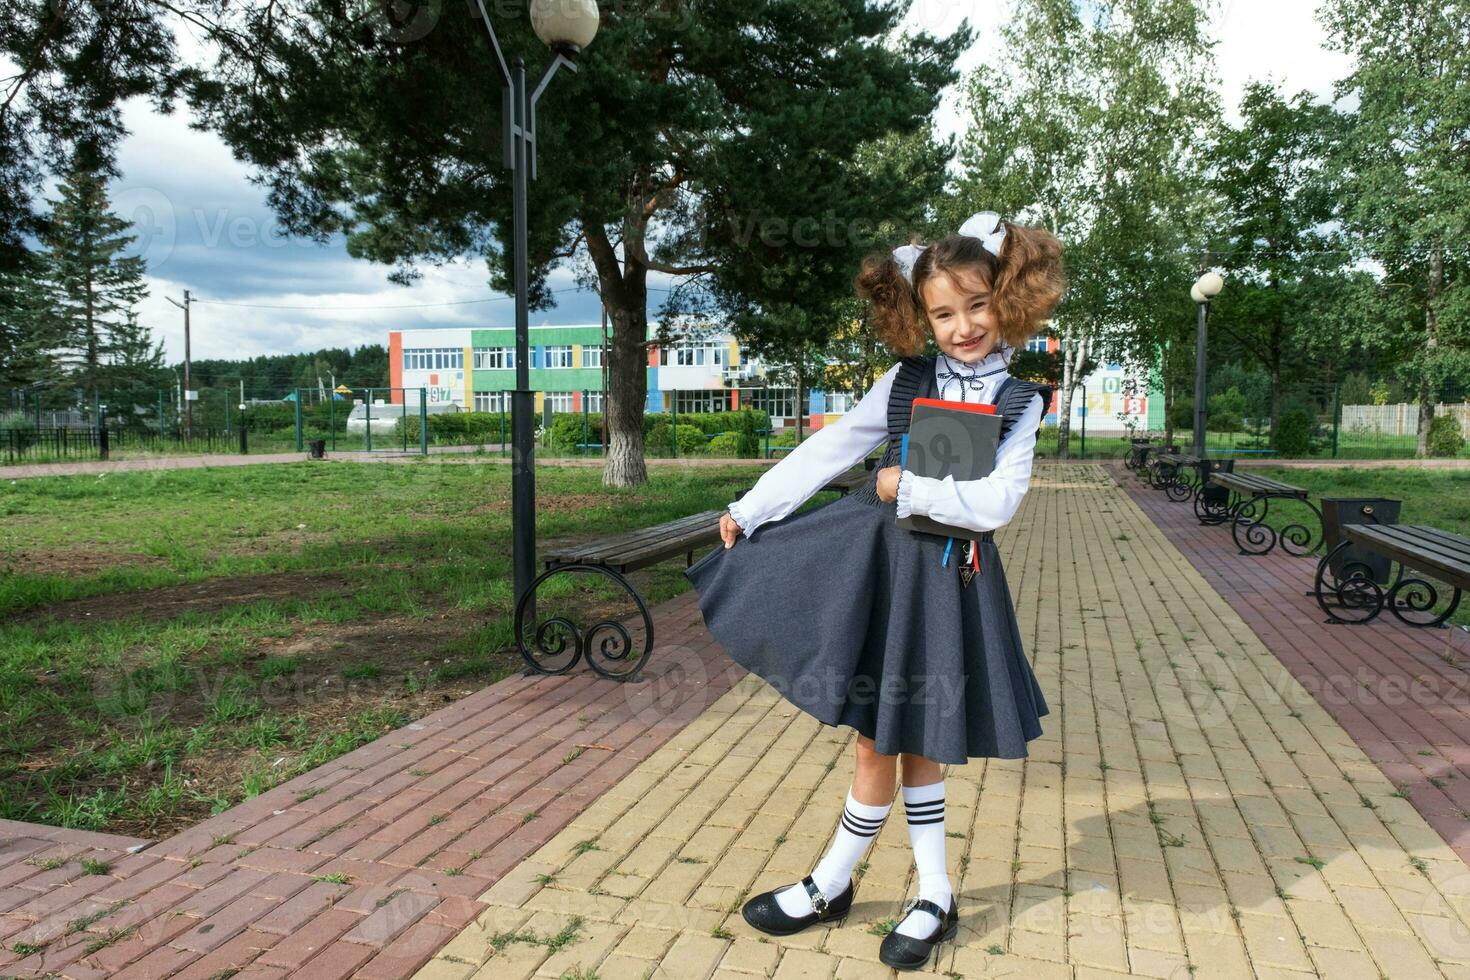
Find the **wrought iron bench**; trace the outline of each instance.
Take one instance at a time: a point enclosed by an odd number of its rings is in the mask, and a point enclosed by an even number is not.
[[[1308,490],[1253,474],[1223,472],[1210,474],[1207,486],[1222,487],[1228,494],[1223,517],[1208,523],[1230,522],[1232,537],[1241,554],[1264,555],[1273,550],[1279,542],[1286,552],[1299,556],[1314,552],[1321,542],[1322,516],[1320,510],[1308,500]],[[1265,522],[1272,499],[1296,501],[1307,507],[1316,516],[1318,528],[1315,537],[1309,527],[1299,523],[1287,524],[1279,533]]]
[[[637,529],[547,550],[541,559],[545,570],[535,578],[516,606],[514,628],[520,653],[528,665],[527,673],[560,674],[569,672],[583,656],[594,671],[611,679],[636,682],[654,647],[654,624],[647,605],[627,574],[680,555],[686,557],[686,567],[694,563],[695,552],[720,541],[719,520],[725,509],[716,509]],[[637,650],[628,628],[617,618],[602,619],[584,629],[567,617],[537,618],[533,627],[526,619],[541,584],[563,573],[597,574],[611,580],[632,598],[645,631],[642,650]],[[871,462],[837,476],[820,489],[845,495],[863,484],[870,475]]]
[[[1141,468],[1146,460],[1152,445],[1152,439],[1131,439],[1130,447],[1124,461],[1125,468],[1135,472]]]
[[[1153,489],[1166,491],[1176,481],[1182,452],[1178,446],[1152,447],[1139,472],[1139,478]]]
[[[1314,595],[1331,623],[1367,623],[1387,608],[1398,620],[1410,626],[1431,627],[1441,626],[1456,612],[1464,590],[1470,589],[1470,538],[1422,525],[1370,524],[1348,524],[1341,527],[1342,540],[1320,560],[1315,574]],[[1378,576],[1368,562],[1361,559],[1342,561],[1350,548],[1364,548],[1399,566],[1392,584],[1381,584],[1387,575]],[[1454,590],[1443,610],[1436,613],[1441,593],[1429,579],[1406,574],[1410,568],[1433,577]]]

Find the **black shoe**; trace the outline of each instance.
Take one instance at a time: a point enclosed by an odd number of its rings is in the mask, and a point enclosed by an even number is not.
[[[957,934],[958,913],[955,899],[952,895],[947,914],[936,903],[923,899],[912,899],[905,906],[900,921],[913,909],[925,911],[939,919],[939,924],[931,935],[925,938],[917,938],[899,933],[896,925],[894,931],[885,936],[880,947],[880,962],[900,970],[918,969],[926,965],[939,943],[954,939]]]
[[[840,920],[847,915],[853,899],[854,891],[851,878],[841,893],[830,899],[826,898],[816,886],[812,877],[807,875],[799,884],[785,887],[805,887],[815,911],[804,916],[792,917],[782,910],[775,897],[777,890],[767,891],[748,900],[742,908],[743,919],[754,928],[771,935],[780,936],[795,934],[816,923]]]

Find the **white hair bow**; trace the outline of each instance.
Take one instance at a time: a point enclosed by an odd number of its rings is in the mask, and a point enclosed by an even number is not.
[[[998,213],[987,211],[972,215],[960,228],[958,234],[979,239],[986,250],[998,258],[1006,233],[1005,225]],[[912,286],[914,265],[927,246],[908,244],[893,250],[893,256],[903,276]]]

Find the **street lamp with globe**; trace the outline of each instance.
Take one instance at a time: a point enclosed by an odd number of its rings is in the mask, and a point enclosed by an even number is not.
[[[576,72],[575,57],[592,41],[601,22],[596,0],[533,0],[530,6],[531,27],[554,54],[536,87],[528,93],[524,61],[520,58],[507,65],[484,0],[476,0],[490,43],[501,82],[504,118],[503,165],[511,174],[513,187],[513,275],[515,299],[515,358],[516,384],[512,392],[512,487],[513,577],[515,602],[519,603],[535,576],[534,394],[529,380],[527,218],[528,181],[536,177],[536,104],[553,76],[562,68]]]
[[[1206,382],[1207,358],[1207,309],[1211,300],[1223,290],[1224,280],[1218,273],[1208,272],[1199,277],[1191,288],[1191,298],[1197,303],[1198,313],[1194,410],[1193,454],[1202,459],[1205,455],[1205,438],[1207,407]]]

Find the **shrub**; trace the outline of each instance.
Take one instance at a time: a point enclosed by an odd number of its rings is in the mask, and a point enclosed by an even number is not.
[[[741,432],[726,432],[721,434],[711,437],[705,448],[708,454],[714,456],[740,456],[741,440]]]
[[[1450,413],[1434,417],[1430,424],[1427,435],[1427,452],[1430,457],[1453,457],[1465,451],[1466,442],[1458,418]]]
[[[1242,430],[1244,426],[1243,418],[1247,409],[1247,401],[1245,395],[1236,387],[1232,387],[1211,397],[1208,402],[1207,429],[1214,432],[1237,432]]]
[[[1186,399],[1181,398],[1171,404],[1169,410],[1169,417],[1175,430],[1192,430],[1194,425],[1194,404],[1192,398]]]
[[[672,453],[673,449],[671,434],[672,428],[667,416],[659,416],[651,425],[645,437],[645,445],[647,449],[660,452]],[[680,454],[691,455],[701,452],[709,440],[708,436],[696,426],[680,423],[677,427],[678,450]]]
[[[1316,428],[1316,420],[1314,414],[1301,407],[1294,407],[1283,412],[1278,422],[1274,449],[1280,457],[1299,457],[1309,455],[1311,451]]]

